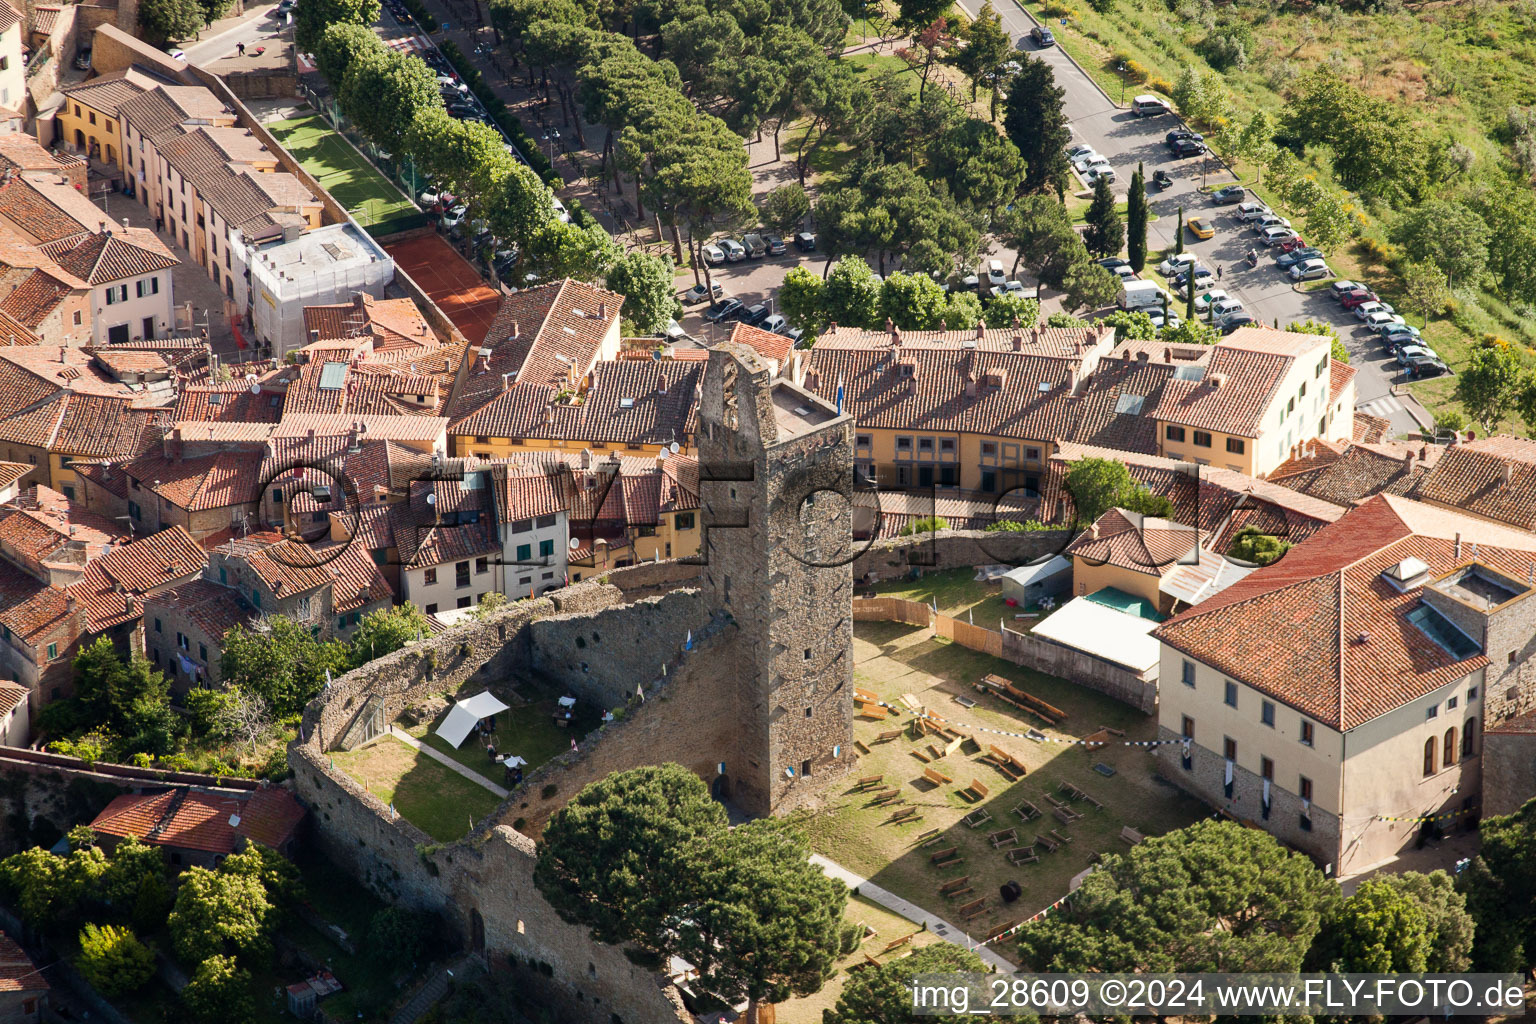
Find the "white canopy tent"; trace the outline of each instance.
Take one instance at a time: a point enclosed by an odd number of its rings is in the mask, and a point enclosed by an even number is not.
[[[480,720],[510,708],[487,691],[456,703],[436,732],[455,748],[459,747]]]

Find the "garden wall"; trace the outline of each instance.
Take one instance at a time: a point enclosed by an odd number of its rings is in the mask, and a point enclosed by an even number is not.
[[[861,580],[872,574],[880,581],[899,577],[915,567],[927,572],[990,564],[1024,565],[1061,552],[1075,535],[1070,530],[1052,530],[1023,532],[946,531],[895,538],[875,542],[853,561],[854,580]]]

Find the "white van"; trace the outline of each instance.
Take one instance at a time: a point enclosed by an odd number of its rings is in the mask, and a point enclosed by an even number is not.
[[[1153,281],[1134,280],[1125,282],[1120,292],[1118,303],[1121,309],[1132,310],[1161,307],[1167,298],[1166,293]]]
[[[1169,107],[1165,101],[1155,96],[1147,94],[1136,96],[1133,100],[1131,107],[1131,112],[1138,117],[1154,116],[1169,113]]]

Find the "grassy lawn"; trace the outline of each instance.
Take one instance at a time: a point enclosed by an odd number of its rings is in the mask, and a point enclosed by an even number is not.
[[[366,158],[316,114],[266,124],[267,128],[294,156],[363,226],[368,227],[401,215],[418,213],[415,205],[370,164]]]
[[[530,771],[568,749],[573,738],[578,740],[598,724],[599,711],[578,701],[577,715],[569,729],[556,725],[553,716],[558,705],[554,697],[514,707],[498,716],[494,743],[499,753],[517,754],[529,762],[524,771]],[[395,726],[492,782],[501,786],[504,780],[503,769],[490,765],[482,742],[474,732],[456,749],[434,732],[446,717],[446,713],[429,724],[411,725],[398,721]]]
[[[861,757],[856,776],[884,775],[883,785],[901,790],[902,807],[918,807],[923,820],[910,824],[889,824],[892,807],[873,807],[869,796],[842,782],[824,794],[823,805],[802,819],[816,850],[897,894],[942,915],[953,915],[954,907],[936,891],[948,879],[967,875],[975,891],[967,898],[987,897],[986,913],[964,925],[973,936],[1031,915],[1066,894],[1073,877],[1089,868],[1090,853],[1114,854],[1126,849],[1117,836],[1125,824],[1154,835],[1190,824],[1209,813],[1203,805],[1155,778],[1150,751],[1117,743],[1092,751],[1067,743],[977,733],[1024,762],[1030,774],[1013,784],[979,757],[985,751],[969,744],[935,764],[954,778],[954,785],[936,787],[922,778],[925,765],[912,754],[926,745],[907,737],[875,744],[875,735],[910,721],[904,712],[893,722],[856,719],[854,735],[872,751]],[[1107,726],[1124,731],[1126,741],[1154,738],[1156,720],[1093,691],[927,636],[926,631],[892,623],[860,622],[855,633],[855,683],[894,704],[903,694],[914,693],[929,710],[957,725],[1021,733],[1036,727],[1050,739],[1076,739]],[[978,696],[973,684],[989,672],[1001,675],[1069,715],[1059,727],[1045,727],[998,699]],[[1034,864],[1012,865],[988,842],[988,832],[1015,828],[1025,844],[1053,827],[1073,840]],[[1073,806],[1085,816],[1068,826],[1053,818],[1044,794],[1055,795],[1066,780],[1105,804],[1101,811],[1082,803]],[[957,845],[966,860],[943,872],[931,867],[930,853]],[[1026,890],[1021,901],[1006,907],[997,896],[999,885],[1016,879]],[[986,801],[971,805],[958,794],[974,778],[991,789]],[[973,832],[960,820],[976,807],[986,807],[993,820]],[[1010,810],[1027,798],[1045,815],[1026,825]],[[915,837],[932,828],[944,829],[939,846],[918,847]],[[1112,780],[1092,771],[1097,762],[1116,770]],[[969,710],[953,700],[963,694],[979,701]]]
[[[777,1024],[822,1024],[822,1011],[835,1006],[848,976],[847,967],[863,962],[866,955],[874,956],[882,962],[888,962],[907,952],[942,940],[901,917],[860,896],[851,896],[846,909],[844,919],[864,925],[875,934],[866,936],[859,949],[837,962],[835,975],[815,994],[774,1005]],[[891,954],[880,956],[887,944],[906,935],[914,935],[908,943]]]
[[[387,804],[392,803],[401,815],[437,840],[445,842],[460,838],[477,821],[494,809],[500,801],[492,792],[461,776],[400,740],[387,736],[371,744],[350,752],[338,752],[332,755],[336,764]]]
[[[878,583],[872,588],[878,595],[896,597],[937,605],[939,613],[964,620],[969,612],[976,625],[996,630],[999,620],[1005,620],[1010,629],[1025,632],[1040,622],[1048,612],[1034,606],[1024,608],[1008,606],[1001,594],[1001,583],[985,583],[974,580],[975,569],[963,568],[925,574],[915,581],[902,580]],[[1035,618],[1019,619],[1014,616],[1034,612]]]

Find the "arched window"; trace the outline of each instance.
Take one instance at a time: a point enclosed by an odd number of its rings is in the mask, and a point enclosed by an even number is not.
[[[1445,731],[1443,745],[1443,762],[1448,767],[1457,762],[1457,732],[1455,727],[1451,726]]]
[[[1436,766],[1437,741],[1433,736],[1425,741],[1424,752],[1423,774],[1427,777],[1435,774]]]
[[[1464,723],[1461,749],[1463,758],[1474,756],[1476,752],[1475,742],[1477,719],[1470,718]]]

